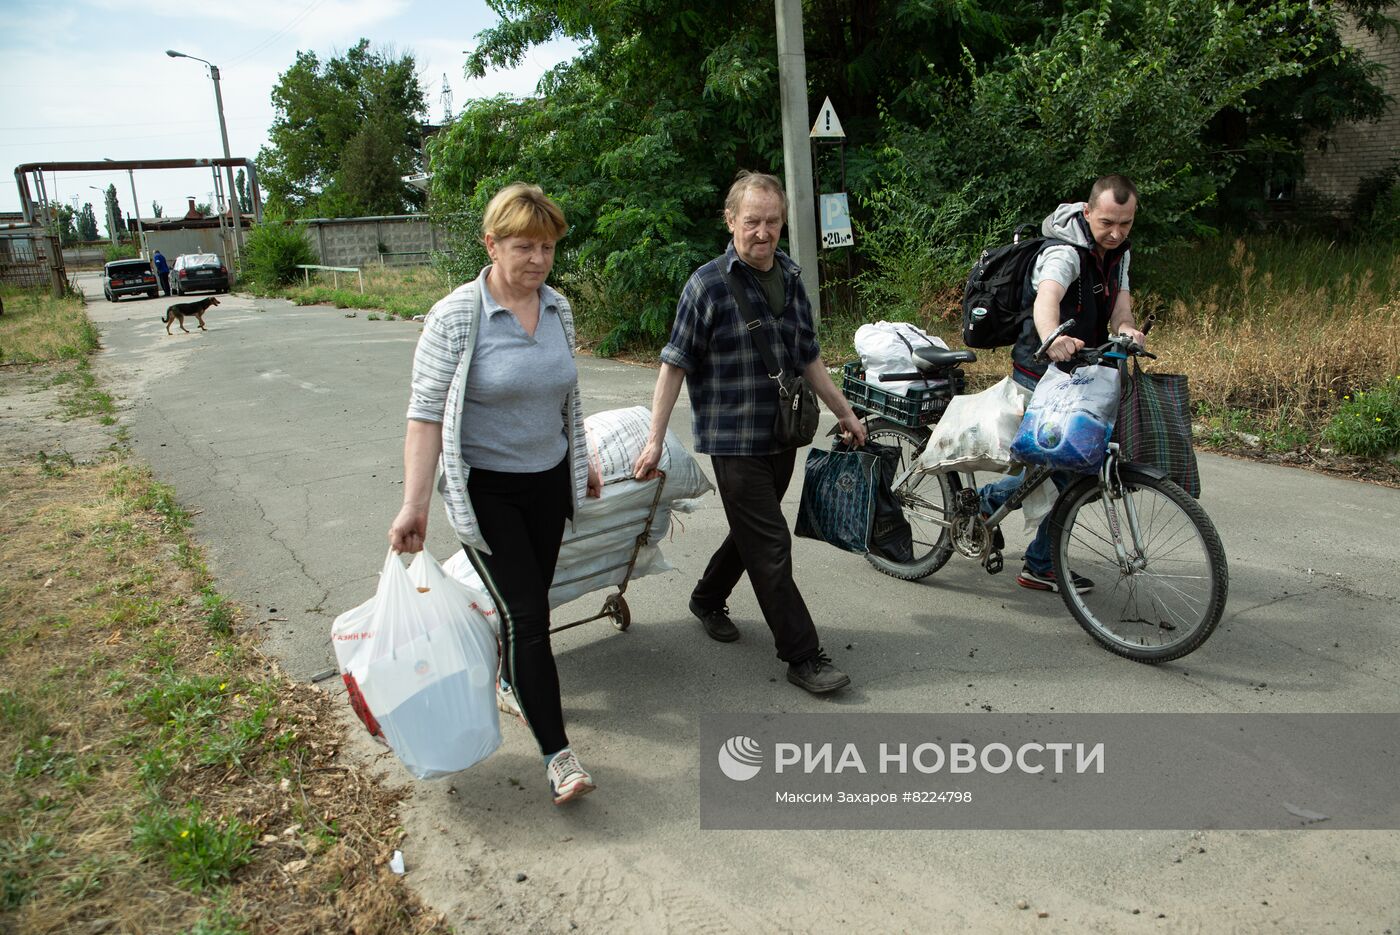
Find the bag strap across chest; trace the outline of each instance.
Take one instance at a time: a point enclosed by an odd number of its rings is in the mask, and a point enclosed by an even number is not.
[[[745,320],[747,330],[764,363],[769,378],[781,382],[784,375],[783,368],[775,358],[771,344],[760,335],[764,322],[749,301],[746,291],[741,284],[737,282],[731,270],[724,270],[723,274],[742,316]]]

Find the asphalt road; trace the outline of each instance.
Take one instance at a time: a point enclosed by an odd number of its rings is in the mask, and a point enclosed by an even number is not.
[[[447,784],[418,784],[406,812],[409,879],[462,926],[474,914],[479,930],[597,931],[874,930],[1114,931],[1255,929],[1382,931],[1400,921],[1393,893],[1400,871],[1400,834],[1393,832],[700,832],[697,819],[697,719],[710,712],[1385,712],[1397,710],[1400,664],[1396,530],[1400,492],[1289,469],[1202,455],[1203,501],[1224,540],[1231,570],[1230,601],[1216,635],[1196,654],[1156,669],[1119,659],[1098,648],[1070,619],[1057,597],[1016,588],[1013,569],[1028,535],[1011,523],[1007,572],[993,579],[961,556],[923,583],[900,582],[878,574],[859,558],[804,539],[794,546],[798,579],[826,646],[854,684],[836,697],[816,699],[787,684],[750,592],[736,594],[730,606],[744,637],[727,646],[709,641],[685,608],[685,594],[725,528],[714,496],[662,548],[677,571],[634,581],[627,593],[634,626],[621,634],[603,620],[555,636],[571,739],[601,788],[573,809],[555,813],[546,800],[538,757],[525,731],[512,724],[497,755]],[[165,335],[162,301],[103,302],[95,278],[83,281],[105,346],[96,369],[118,397],[134,449],[192,510],[221,590],[242,602],[291,676],[303,679],[335,665],[327,634],[334,616],[369,597],[387,547],[385,531],[401,500],[401,457],[408,374],[419,325],[241,296],[222,296],[203,333]],[[650,403],[653,369],[580,357],[581,382],[587,412]],[[441,559],[455,548],[444,516],[435,503],[428,546]],[[557,612],[567,621],[596,613],[603,595],[591,595]],[[690,442],[684,395],[671,427]]]

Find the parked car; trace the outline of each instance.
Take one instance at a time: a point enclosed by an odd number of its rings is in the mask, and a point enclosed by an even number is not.
[[[174,294],[183,295],[197,291],[228,292],[230,284],[228,270],[217,254],[202,253],[200,254],[184,254],[177,257],[170,270],[170,279],[171,289]]]
[[[151,299],[159,295],[159,281],[150,261],[142,259],[125,259],[105,263],[103,271],[103,295],[109,301],[118,301],[123,295],[144,294]]]

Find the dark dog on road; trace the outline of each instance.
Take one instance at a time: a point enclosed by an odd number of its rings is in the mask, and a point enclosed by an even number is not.
[[[165,315],[162,320],[167,326],[167,334],[171,334],[170,325],[177,322],[183,331],[190,333],[183,324],[185,316],[194,316],[198,321],[200,330],[206,330],[203,315],[211,306],[220,304],[217,298],[211,296],[200,301],[185,303],[179,303],[169,306]]]

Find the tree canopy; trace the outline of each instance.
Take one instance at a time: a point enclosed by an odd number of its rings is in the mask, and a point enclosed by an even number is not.
[[[84,241],[92,241],[98,239],[98,230],[94,210],[91,203],[84,203],[76,219],[76,227],[78,238]]]
[[[420,120],[426,113],[426,104],[416,76],[413,55],[371,49],[368,40],[362,40],[349,50],[322,62],[314,52],[298,52],[296,62],[280,76],[271,96],[277,114],[269,133],[270,143],[260,151],[257,162],[270,211],[291,217],[393,214],[421,207],[421,194],[400,179],[421,169]]]
[[[105,216],[106,218],[108,238],[114,242],[118,240],[123,229],[122,216],[115,184],[109,184],[104,193]],[[114,223],[118,229],[111,229]]]
[[[806,0],[803,13],[811,114],[830,95],[848,134],[847,186],[856,207],[858,284],[865,301],[884,303],[908,296],[911,281],[944,286],[962,273],[967,258],[1020,220],[1037,220],[1059,201],[1082,197],[1092,179],[1110,170],[1130,174],[1143,193],[1142,227],[1152,238],[1204,231],[1262,203],[1259,174],[1296,167],[1305,140],[1345,119],[1376,115],[1385,104],[1373,76],[1338,39],[1338,17],[1350,11],[1380,29],[1388,0]],[[573,227],[559,256],[560,275],[588,278],[616,317],[604,353],[637,337],[665,335],[680,284],[694,267],[724,246],[719,201],[737,168],[782,172],[775,30],[772,5],[706,0],[683,5],[647,0],[602,5],[575,0],[491,0],[503,22],[482,34],[466,66],[471,75],[518,64],[531,47],[561,34],[581,44],[581,55],[544,76],[536,97],[474,100],[431,145],[434,208],[469,233],[487,199],[506,181],[538,182],[563,205]]]

